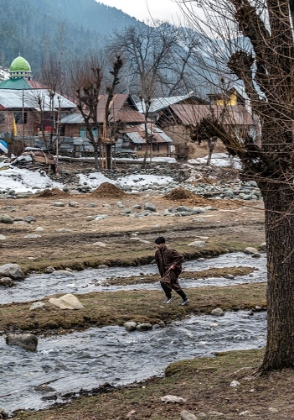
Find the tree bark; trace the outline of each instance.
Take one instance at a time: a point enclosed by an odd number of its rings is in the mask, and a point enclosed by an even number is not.
[[[287,180],[282,183],[280,179],[271,181],[259,183],[260,188],[264,199],[265,211],[265,226],[267,249],[267,266],[268,272],[267,295],[267,343],[264,357],[262,365],[260,369],[263,373],[273,369],[280,369],[290,367],[294,367],[294,206],[293,195],[294,185]]]

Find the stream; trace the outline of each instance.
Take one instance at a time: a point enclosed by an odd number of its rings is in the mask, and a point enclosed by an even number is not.
[[[81,388],[90,390],[107,382],[116,386],[143,380],[155,375],[162,376],[165,368],[172,362],[204,356],[213,356],[215,352],[264,347],[266,337],[266,312],[257,312],[252,316],[243,311],[233,312],[229,311],[222,317],[204,316],[191,316],[182,321],[177,321],[166,327],[144,332],[128,332],[122,327],[115,326],[89,329],[84,332],[77,332],[64,336],[40,338],[37,352],[31,353],[15,346],[6,346],[4,336],[0,338],[1,361],[0,366],[0,407],[10,414],[17,409],[39,409],[47,407],[56,402],[67,402],[61,395],[71,392],[78,393]],[[49,388],[38,391],[36,387],[49,382]]]
[[[159,282],[148,284],[144,283],[144,275],[153,274],[157,273],[157,268],[155,264],[150,264],[134,267],[113,267],[90,269],[75,272],[57,271],[51,274],[33,274],[22,281],[18,281],[16,287],[3,290],[0,296],[0,304],[4,304],[39,300],[47,296],[59,293],[59,294],[74,293],[80,294],[92,292],[127,290],[160,290],[160,286]],[[183,264],[183,271],[180,277],[180,283],[183,288],[190,288],[208,286],[225,286],[248,283],[263,282],[267,280],[266,271],[266,258],[265,254],[261,254],[261,258],[253,258],[249,255],[240,252],[224,254],[213,258],[201,260],[192,260],[188,261]],[[253,267],[257,270],[248,275],[235,277],[235,279],[228,279],[223,277],[202,279],[185,279],[185,271],[198,271],[211,268],[232,267],[237,266]],[[142,283],[134,285],[116,285],[112,286],[107,284],[107,279],[118,277],[128,277],[130,276],[141,276]]]
[[[6,346],[4,335],[0,337],[1,360],[0,365],[0,407],[10,414],[19,409],[32,409],[37,410],[48,407],[56,402],[68,402],[64,394],[73,393],[79,394],[80,389],[90,390],[106,383],[117,386],[144,380],[154,375],[162,376],[166,367],[172,362],[197,357],[214,356],[216,352],[264,347],[266,338],[266,312],[255,312],[253,316],[244,311],[227,311],[223,317],[215,317],[208,315],[190,316],[183,320],[174,322],[163,328],[154,328],[147,332],[127,332],[124,327],[114,326],[99,328],[91,328],[83,332],[75,332],[64,336],[40,337],[37,352],[32,353],[15,346]],[[1,295],[1,304],[38,300],[55,293],[84,293],[92,291],[113,291],[131,289],[160,289],[159,283],[144,284],[144,275],[157,273],[155,263],[137,267],[117,267],[93,269],[69,273],[63,271],[50,274],[33,274],[17,284],[15,288],[7,289]],[[222,286],[266,281],[266,258],[264,254],[258,259],[242,253],[232,253],[209,259],[188,261],[184,263],[180,283],[185,288],[209,286]],[[254,272],[246,276],[240,276],[233,279],[215,278],[192,280],[185,280],[185,271],[196,271],[212,268],[246,266],[257,268]],[[107,279],[115,277],[127,277],[133,275],[142,276],[142,283],[129,286],[107,286]]]

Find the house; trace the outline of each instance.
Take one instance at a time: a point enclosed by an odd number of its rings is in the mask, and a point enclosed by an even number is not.
[[[120,131],[120,137],[119,141],[122,144],[118,144],[122,152],[125,148],[133,151],[138,155],[145,155],[146,152],[150,156],[170,156],[173,150],[172,145],[172,139],[166,135],[163,130],[156,126],[150,122],[146,124],[135,125],[135,126],[130,125],[126,125],[124,129]],[[147,130],[147,136],[145,135]]]
[[[17,136],[25,137],[38,135],[40,131],[52,133],[54,131],[58,113],[65,115],[77,107],[73,102],[59,94],[51,91],[45,86],[33,80],[30,64],[23,57],[19,56],[12,61],[9,72],[10,76],[9,79],[5,80],[0,83],[0,133],[6,137]]]
[[[231,105],[226,106],[220,105],[198,105],[176,104],[170,106],[161,116],[157,122],[157,125],[162,128],[169,137],[173,139],[175,145],[191,141],[190,134],[191,129],[204,118],[211,116],[219,120],[229,129],[233,130],[238,136],[242,137],[244,133],[249,131],[253,132],[255,128],[255,123],[251,115],[244,106],[240,105],[233,106]]]
[[[193,91],[185,95],[181,95],[169,97],[165,97],[155,98],[151,99],[148,105],[144,101],[136,103],[138,109],[142,114],[147,115],[148,119],[152,120],[152,121],[156,123],[161,114],[171,106],[177,104],[202,104],[209,103],[196,96]]]
[[[225,91],[217,90],[213,93],[208,93],[207,95],[209,98],[209,102],[211,105],[215,105],[224,106],[224,105],[231,106],[235,106],[240,105],[245,106],[246,102],[246,98],[240,93],[240,89],[239,89],[235,86]]]
[[[109,113],[108,120],[110,127],[114,128],[116,140],[115,151],[121,153],[129,153],[134,152],[137,154],[143,154],[148,150],[155,155],[168,156],[170,153],[172,140],[165,135],[162,130],[150,122],[147,123],[145,128],[145,116],[139,112],[137,105],[129,94],[115,94],[109,106]],[[74,112],[61,119],[60,124],[60,135],[68,138],[80,137],[85,139],[85,143],[87,143],[87,137],[86,126],[82,115],[78,112]],[[107,95],[100,95],[99,98],[97,113],[97,125],[94,124],[92,129],[96,137],[102,132]]]
[[[131,95],[125,94],[115,94],[109,106],[109,112],[108,121],[111,126],[118,129],[123,127],[127,124],[135,124],[133,125],[144,123],[145,119],[144,115],[139,113]],[[82,115],[77,111],[66,116],[60,120],[60,132],[61,136],[86,137],[86,126]],[[99,99],[97,113],[97,126],[93,125],[93,130],[98,137],[98,131],[101,130],[104,122],[105,107],[107,99],[107,95],[99,95]]]

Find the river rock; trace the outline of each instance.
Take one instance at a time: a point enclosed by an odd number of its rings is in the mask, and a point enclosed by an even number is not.
[[[189,207],[185,206],[178,206],[175,210],[178,212],[190,212],[190,214],[193,210]]]
[[[79,203],[75,201],[70,201],[68,205],[70,206],[68,207],[78,207],[79,205]]]
[[[9,345],[15,345],[32,352],[36,351],[38,343],[38,338],[34,335],[30,333],[25,333],[27,334],[8,334],[6,337],[6,344]]]
[[[207,212],[207,209],[206,208],[198,207],[193,207],[193,214],[199,214]]]
[[[147,203],[144,205],[144,209],[147,210],[154,212],[156,212],[156,206],[151,203]]]
[[[41,235],[33,233],[27,235],[23,238],[28,239],[37,239],[42,237]]]
[[[9,277],[16,280],[25,278],[25,276],[22,270],[19,266],[18,264],[7,264],[0,266],[0,277]]]
[[[207,245],[206,244],[204,241],[196,241],[189,243],[188,246],[194,247],[203,248]]]
[[[36,218],[32,216],[27,216],[22,220],[25,222],[31,224],[29,223],[36,222]]]
[[[244,249],[244,253],[249,254],[259,254],[258,250],[256,248],[252,247],[248,247]]]
[[[67,294],[57,298],[51,298],[49,299],[49,303],[53,304],[55,306],[61,309],[67,309],[74,310],[81,309],[85,308],[83,306],[78,299],[78,298],[71,294]]]
[[[6,214],[2,214],[1,216],[0,214],[0,223],[11,224],[14,222],[14,219],[10,217],[10,216]]]
[[[264,243],[260,244],[259,249],[262,251],[266,251],[266,242],[262,242]]]
[[[161,397],[161,401],[165,402],[166,403],[177,403],[182,404],[187,401],[184,398],[172,395],[165,395],[167,396]]]
[[[30,309],[31,311],[36,310],[43,309],[41,310],[45,309],[46,305],[45,306],[44,302],[34,302],[30,307]]]
[[[92,244],[95,246],[104,247],[106,247],[106,244],[102,242],[96,242]]]
[[[95,221],[99,221],[108,217],[108,215],[106,214],[100,214],[96,215],[94,219]]]
[[[8,413],[7,412],[6,413],[4,409],[0,408],[0,419],[8,419],[9,417]]]
[[[138,324],[136,327],[137,330],[140,331],[144,331],[151,330],[152,328],[152,324],[148,323],[140,323],[142,324]]]
[[[241,383],[235,380],[234,380],[230,383],[230,387],[238,387],[240,384]]]
[[[44,271],[44,273],[49,274],[53,273],[55,271],[54,267],[50,266],[48,266]]]
[[[224,311],[220,308],[219,307],[214,309],[211,311],[212,316],[213,315],[216,316],[222,316],[224,315]]]
[[[71,272],[67,270],[54,270],[51,274],[56,277],[75,277],[75,275]]]
[[[0,240],[5,240],[7,238],[3,235],[0,235]]]
[[[185,410],[183,410],[180,414],[182,420],[197,420],[197,417],[193,414]]]
[[[126,330],[131,332],[132,331],[136,330],[137,323],[136,322],[128,321],[130,322],[126,322],[124,325],[124,326]]]
[[[65,207],[65,203],[61,202],[55,202],[51,204],[51,206],[58,207]]]
[[[3,286],[7,287],[11,287],[15,286],[15,284],[10,277],[4,277],[0,279],[0,285]]]

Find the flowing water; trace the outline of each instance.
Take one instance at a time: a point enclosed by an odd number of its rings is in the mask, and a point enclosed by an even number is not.
[[[28,277],[23,281],[17,282],[17,287],[6,289],[0,296],[0,304],[38,300],[53,294],[77,293],[79,294],[97,291],[140,290],[145,289],[151,290],[160,289],[159,282],[152,284],[148,284],[144,283],[144,275],[157,273],[157,268],[155,264],[151,264],[135,267],[112,267],[97,269],[89,269],[78,272],[57,271],[51,274],[35,274]],[[180,278],[181,285],[186,288],[209,286],[226,286],[234,284],[250,283],[266,281],[266,258],[264,253],[259,260],[243,253],[229,253],[214,258],[206,259],[202,261],[194,260],[188,261],[183,264],[183,272]],[[230,267],[245,266],[253,267],[257,270],[250,275],[236,277],[235,280],[223,278],[225,277],[191,280],[185,280],[185,271],[198,271],[210,268]],[[107,286],[107,279],[118,277],[128,277],[133,275],[142,277],[142,283],[140,284],[125,286],[123,285]]]
[[[63,336],[39,338],[38,351],[32,354],[20,348],[6,345],[4,337],[0,337],[1,358],[0,363],[0,407],[11,414],[18,409],[39,409],[47,407],[56,402],[65,402],[64,395],[73,392],[78,393],[81,388],[90,390],[108,382],[115,386],[143,380],[154,375],[161,376],[167,365],[174,361],[196,357],[211,356],[220,351],[263,347],[265,343],[266,325],[266,312],[256,312],[253,317],[244,311],[234,312],[229,311],[222,317],[218,318],[210,316],[191,316],[182,321],[177,321],[164,328],[155,328],[147,332],[128,332],[122,327],[91,328],[84,332],[77,332]],[[144,284],[144,275],[157,273],[156,265],[151,264],[137,267],[117,267],[85,270],[71,273],[59,272],[51,274],[31,275],[12,289],[5,289],[0,298],[0,304],[37,300],[54,293],[83,293],[93,291],[113,291],[131,289],[159,289],[159,284]],[[181,276],[181,285],[188,288],[209,285],[222,286],[236,284],[266,281],[266,256],[256,259],[242,253],[233,253],[201,261],[189,261],[184,263],[184,270]],[[221,278],[186,280],[184,271],[197,271],[209,268],[247,266],[257,268],[252,274],[231,279]],[[142,276],[142,284],[129,286],[107,286],[107,279],[115,277],[127,277],[133,275]],[[48,382],[48,386],[37,387]]]
[[[228,312],[222,317],[218,318],[210,316],[192,316],[182,321],[173,322],[169,327],[154,329],[147,332],[126,332],[123,327],[92,328],[86,331],[62,336],[39,339],[38,351],[34,353],[26,352],[22,348],[6,346],[3,336],[0,340],[1,361],[0,366],[1,381],[0,386],[0,407],[11,413],[18,409],[40,409],[56,402],[64,402],[62,395],[71,392],[78,393],[81,388],[89,390],[107,382],[113,385],[125,384],[142,380],[154,375],[161,376],[167,365],[174,361],[204,356],[213,356],[215,352],[222,351],[263,347],[265,343],[266,312],[256,312],[252,317],[242,311],[237,312]],[[45,389],[41,392],[35,387],[48,382],[51,389]]]

